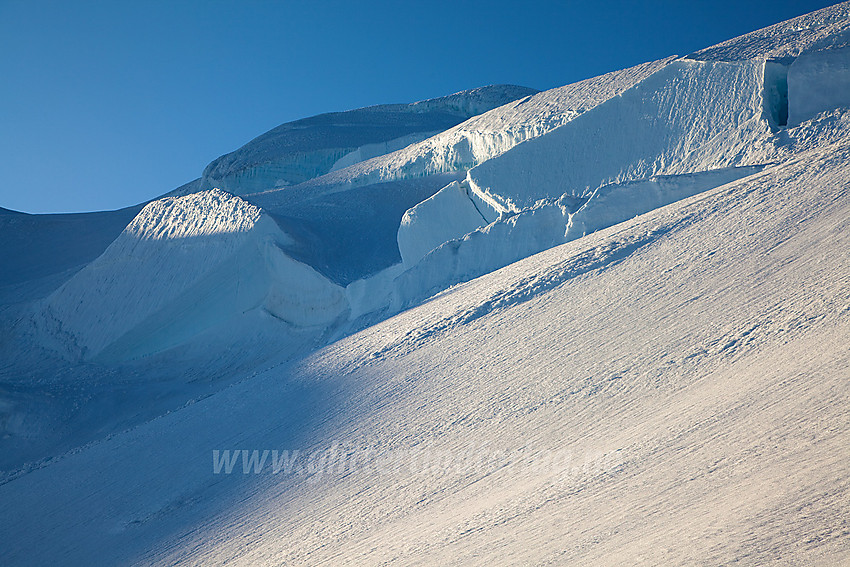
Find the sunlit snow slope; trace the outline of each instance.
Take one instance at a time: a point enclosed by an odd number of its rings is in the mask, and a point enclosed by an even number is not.
[[[0,256],[0,542],[0,564],[23,564],[459,564],[838,565],[850,562],[850,386],[850,1],[691,54],[647,63],[544,92],[509,86],[486,87],[428,101],[327,114],[280,126],[209,165],[202,177],[141,208],[82,216],[33,216],[0,210],[0,234],[21,246]]]
[[[169,415],[112,438],[0,486],[5,509],[0,530],[8,544],[0,552],[6,563],[283,564],[499,564],[512,563],[621,564],[638,558],[648,564],[774,564],[837,565],[850,560],[847,469],[850,338],[850,198],[850,147],[847,140],[804,153],[782,165],[553,249],[479,279],[296,362],[283,365]],[[213,450],[303,450],[305,460],[275,474],[269,460],[259,470],[237,459],[231,473],[214,473]],[[356,465],[368,450],[374,460]],[[315,455],[334,455],[321,466]]]

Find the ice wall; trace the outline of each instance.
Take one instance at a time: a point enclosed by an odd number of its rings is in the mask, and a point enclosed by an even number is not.
[[[766,116],[772,129],[775,131],[788,125],[789,104],[788,99],[788,64],[780,61],[765,61],[763,96]]]
[[[763,108],[763,61],[750,61],[731,63],[678,60],[617,97],[611,99],[545,136],[527,142],[470,170],[468,177],[472,191],[497,212],[517,212],[532,206],[541,199],[556,199],[565,194],[580,197],[589,196],[597,187],[660,175],[673,175],[768,162],[774,150]]]
[[[815,117],[818,113],[840,107],[850,106],[850,46],[844,48],[805,53],[796,59],[788,68],[788,102],[789,106],[788,123],[791,127]]]
[[[397,241],[403,264],[407,267],[412,266],[429,252],[443,243],[488,224],[487,220],[482,216],[468,196],[468,184],[454,181],[429,198],[406,211],[401,221],[397,236]]]

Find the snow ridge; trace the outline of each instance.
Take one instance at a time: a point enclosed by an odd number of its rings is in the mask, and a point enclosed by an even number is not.
[[[795,58],[805,52],[842,48],[850,45],[850,2],[846,1],[737,37],[687,55],[690,59],[710,61],[743,61],[757,58],[778,60]]]
[[[521,98],[484,113],[423,141],[387,155],[374,158],[305,183],[307,187],[342,185],[357,186],[398,179],[413,178],[439,173],[463,171],[505,152],[523,141],[540,136],[563,125],[605,101],[617,96],[670,63],[674,57],[650,62]]]

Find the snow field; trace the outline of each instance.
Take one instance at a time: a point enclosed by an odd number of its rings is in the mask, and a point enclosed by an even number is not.
[[[69,562],[171,564],[314,564],[348,562],[402,564],[555,562],[613,564],[638,557],[649,564],[731,563],[834,565],[850,558],[846,535],[846,428],[850,263],[846,226],[850,145],[845,141],[536,255],[464,285],[296,361],[278,366],[214,395],[0,486],[0,498],[21,515],[0,519],[0,532],[16,545],[0,550],[5,562]],[[213,473],[212,450],[273,448],[323,452],[334,445],[343,451],[376,450],[379,455],[414,447],[461,456],[474,449],[545,456],[548,451],[570,451],[576,465],[566,470],[543,467],[427,468],[417,474],[376,474],[370,468],[322,475]],[[587,457],[616,454],[609,467],[584,467]]]
[[[850,562],[848,374],[850,331],[850,100],[847,95],[850,1],[680,58],[664,59],[538,94],[520,87],[490,87],[430,101],[333,113],[280,126],[209,165],[204,177],[145,207],[101,256],[88,264],[119,216],[89,217],[97,228],[73,241],[66,263],[56,261],[60,249],[11,260],[30,271],[1,289],[0,382],[0,537],[1,564],[349,564],[836,565]],[[266,450],[306,456],[294,469],[216,468],[218,455],[264,455]],[[1,230],[19,227],[42,243],[72,230],[46,230],[49,222],[0,210]],[[440,134],[376,157],[438,129]]]

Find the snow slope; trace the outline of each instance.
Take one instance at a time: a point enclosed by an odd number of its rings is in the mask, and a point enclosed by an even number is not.
[[[422,305],[297,361],[281,365],[177,411],[86,448],[0,486],[6,514],[0,517],[3,561],[10,564],[76,563],[211,564],[598,564],[683,564],[837,565],[850,560],[847,474],[850,312],[849,214],[850,144],[844,138],[749,177],[547,251],[445,293]],[[213,450],[303,450],[304,459],[274,473],[269,456],[259,473],[239,455],[230,474],[214,472]]]
[[[657,175],[671,175],[768,162],[774,157],[769,128],[764,119],[760,82],[762,62],[756,61],[735,64],[698,62],[678,60],[628,91],[545,136],[527,142],[470,170],[468,179],[475,193],[497,213],[517,212],[531,206],[540,199],[556,199],[565,194],[581,198],[602,185],[625,182]]]
[[[779,60],[796,58],[805,52],[809,52],[846,47],[850,38],[850,2],[845,1],[826,8],[743,35],[693,53],[687,57],[694,60],[720,61],[741,61],[758,58]]]
[[[626,90],[668,64],[672,58],[640,65],[526,97],[483,113],[428,139],[395,152],[346,167],[291,187],[254,193],[237,190],[248,200],[284,220],[285,229],[297,242],[287,253],[313,267],[337,283],[344,285],[375,275],[400,261],[404,253],[397,246],[397,233],[405,211],[435,194],[439,189],[463,176],[469,167],[505,152],[525,140],[545,134]],[[339,250],[336,258],[326,257],[325,250]],[[450,236],[457,235],[453,227]],[[342,231],[344,238],[337,237]]]
[[[358,186],[392,180],[414,178],[440,173],[462,171],[498,155],[526,140],[540,136],[571,121],[576,117],[625,91],[671,62],[672,58],[646,63],[524,97],[479,115],[421,142],[392,153],[369,160],[318,178],[306,184],[307,187],[340,185]]]
[[[846,4],[728,42],[726,46],[748,46],[734,58],[721,56],[711,50],[656,66],[648,76],[559,126],[470,168],[464,181],[411,208],[402,220],[397,237],[406,272],[396,278],[403,305],[409,305],[451,284],[484,274],[528,255],[690,195],[753,173],[761,167],[787,159],[797,148],[797,140],[819,130],[808,122],[828,122],[828,115],[850,105],[850,50],[842,45],[850,4]],[[800,49],[778,61],[766,59],[794,46]],[[658,191],[658,177],[664,178],[665,191]],[[799,39],[802,28],[805,38],[817,37],[817,42]],[[550,90],[535,96],[544,99]]]
[[[0,564],[720,564],[835,565],[850,561],[848,500],[850,281],[848,215],[850,167],[847,24],[849,2],[680,58],[665,59],[531,96],[494,87],[433,101],[325,115],[277,129],[212,164],[203,177],[144,207],[100,256],[81,269],[88,236],[75,243],[73,230],[40,233],[43,222],[0,209],[0,228],[34,244],[67,237],[72,253],[60,262],[54,253],[12,254],[3,262],[32,272],[5,273],[0,346]],[[438,116],[450,116],[457,126],[383,156],[426,133]],[[94,233],[103,238],[115,217],[88,216]],[[508,95],[520,98],[457,125]]]

